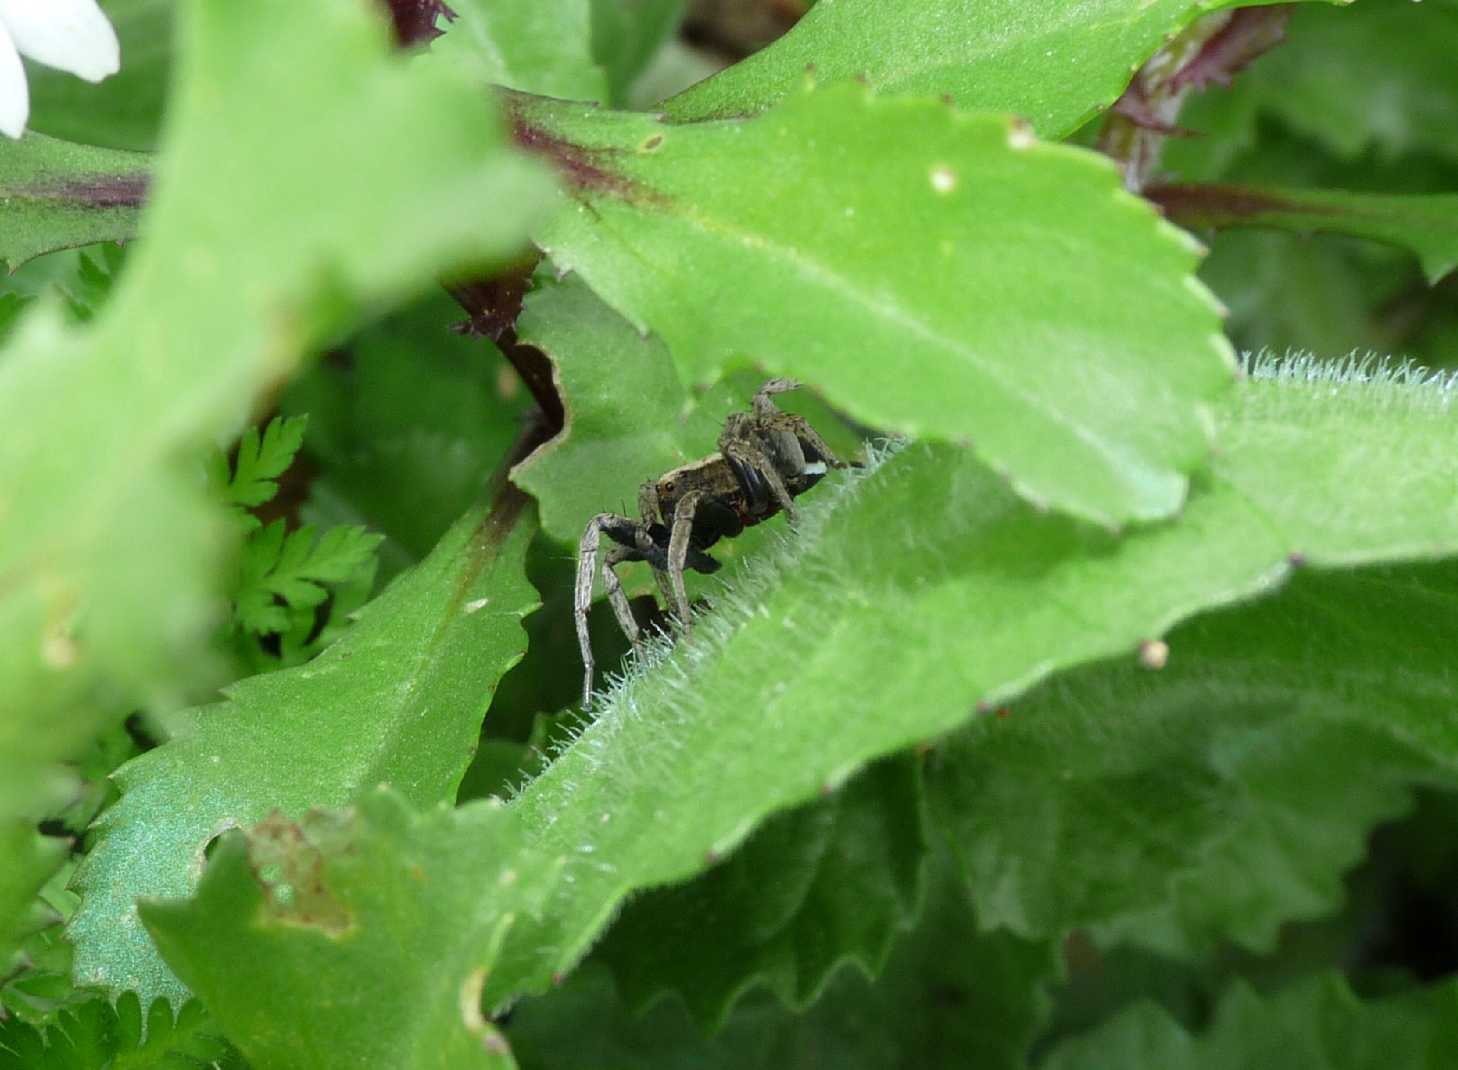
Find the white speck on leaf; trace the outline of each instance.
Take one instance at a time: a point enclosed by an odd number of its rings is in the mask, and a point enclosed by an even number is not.
[[[1169,655],[1169,648],[1167,643],[1161,640],[1146,640],[1139,646],[1138,657],[1140,665],[1147,669],[1156,670],[1164,668],[1167,663]]]

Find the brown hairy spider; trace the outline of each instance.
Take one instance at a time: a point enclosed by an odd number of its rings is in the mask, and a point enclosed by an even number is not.
[[[731,538],[782,511],[794,520],[793,499],[819,482],[830,468],[847,467],[802,417],[781,411],[770,398],[800,386],[790,379],[772,379],[758,389],[749,412],[732,414],[726,421],[717,452],[641,485],[638,500],[640,520],[605,512],[591,519],[580,541],[573,613],[584,666],[583,706],[590,702],[594,667],[587,623],[599,544],[603,533],[617,544],[603,556],[601,575],[617,623],[637,649],[641,634],[614,568],[622,562],[647,561],[666,601],[673,606],[679,623],[687,633],[692,625],[684,582],[685,568],[712,574],[721,564],[705,552],[722,538]]]

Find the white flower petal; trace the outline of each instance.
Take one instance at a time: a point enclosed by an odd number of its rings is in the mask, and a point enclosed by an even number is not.
[[[74,74],[89,81],[96,82],[119,70],[120,48],[114,29],[94,0],[0,0],[0,23],[4,24],[20,53],[42,64]]]
[[[23,134],[28,117],[29,104],[28,89],[25,72],[19,55],[3,23],[0,23],[0,132],[11,138],[18,138]]]

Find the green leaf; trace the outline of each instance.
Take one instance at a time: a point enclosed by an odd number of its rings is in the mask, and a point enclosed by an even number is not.
[[[723,69],[726,63],[722,58],[696,49],[678,36],[667,41],[650,64],[628,89],[623,99],[614,103],[632,110],[656,110],[661,102]]]
[[[510,740],[483,737],[458,789],[458,801],[463,803],[495,796],[501,799],[507,798],[539,763],[527,745]]]
[[[1356,353],[1401,351],[1418,355],[1410,340],[1396,334],[1389,311],[1403,291],[1403,282],[1427,290],[1415,264],[1404,274],[1405,254],[1387,247],[1332,235],[1320,235],[1308,240],[1276,231],[1232,230],[1217,233],[1200,275],[1232,311],[1226,327],[1234,342],[1252,351],[1265,348],[1275,352],[1309,352],[1330,358]]]
[[[39,835],[33,823],[12,819],[0,827],[0,858],[5,861],[0,867],[0,978],[9,972],[20,940],[44,922],[44,911],[38,910],[36,896],[52,873],[59,869],[68,852],[69,844],[66,840]]]
[[[30,129],[83,144],[145,151],[155,149],[172,70],[176,0],[100,0],[100,5],[117,32],[121,48],[121,69],[98,84],[88,83],[64,72],[33,64],[28,71],[31,104]]]
[[[1389,196],[1348,192],[1217,185],[1157,186],[1147,195],[1164,210],[1166,217],[1187,228],[1270,227],[1301,233],[1335,232],[1366,238],[1409,249],[1417,255],[1430,283],[1436,283],[1458,265],[1458,194]]]
[[[1458,131],[1451,119],[1458,100],[1458,72],[1451,61],[1458,48],[1458,6],[1434,2],[1415,4],[1405,0],[1366,0],[1343,12],[1316,5],[1301,5],[1288,28],[1288,41],[1247,73],[1262,112],[1277,118],[1341,156],[1354,157],[1371,148],[1388,159],[1412,152],[1433,152],[1458,161]]]
[[[1163,1070],[1218,1070],[1231,1067],[1279,1066],[1291,1070],[1353,1070],[1379,1066],[1393,1070],[1435,1070],[1458,1059],[1458,1044],[1451,1024],[1458,1013],[1458,987],[1451,983],[1378,1001],[1359,1001],[1340,977],[1326,975],[1301,984],[1272,997],[1263,998],[1239,983],[1222,1000],[1208,1030],[1193,1037],[1152,1004],[1139,1004],[1095,1032],[1064,1042],[1041,1064],[1044,1070],[1098,1070],[1108,1067],[1159,1067]]]
[[[0,290],[6,298],[21,298],[20,304],[10,307],[17,314],[33,298],[50,300],[58,296],[64,304],[68,321],[73,324],[87,323],[96,317],[116,289],[128,260],[130,244],[106,242],[73,250],[63,250],[33,259],[7,277],[0,278]],[[6,322],[0,328],[8,333],[14,323]]]
[[[1195,135],[1186,137],[1166,137],[1160,146],[1156,176],[1166,181],[1203,182],[1225,179],[1230,171],[1251,160],[1258,166],[1265,162],[1264,150],[1278,138],[1272,131],[1262,131],[1259,126],[1257,95],[1253,90],[1250,72],[1267,59],[1268,53],[1253,61],[1253,65],[1238,73],[1228,87],[1211,86],[1186,95],[1176,119],[1179,128]],[[1313,184],[1291,179],[1288,184]],[[1259,145],[1263,151],[1259,155],[1251,152]],[[1276,48],[1286,47],[1284,42]]]
[[[1208,405],[1232,380],[1231,360],[1213,300],[1192,278],[1196,245],[1122,190],[1109,161],[1082,150],[1042,144],[1001,118],[967,115],[930,101],[877,99],[852,86],[802,94],[755,120],[670,126],[646,117],[550,102],[513,101],[519,136],[554,158],[578,203],[538,231],[538,239],[560,269],[578,271],[599,295],[641,329],[660,334],[687,382],[707,381],[744,357],[822,388],[830,401],[867,425],[966,442],[1025,496],[1109,526],[1170,515],[1183,502],[1189,472],[1208,450]],[[856,163],[868,154],[879,163],[870,173]]]
[[[1380,726],[1374,730],[1351,725],[1310,724],[1305,718],[1229,741],[1214,756],[1242,790],[1205,857],[1175,877],[1166,902],[1148,914],[1124,918],[1103,930],[1105,938],[1153,948],[1169,955],[1207,955],[1231,943],[1261,954],[1275,953],[1282,925],[1337,915],[1347,896],[1343,878],[1365,855],[1370,834],[1381,823],[1404,815],[1411,806],[1410,792],[1416,785],[1441,783],[1451,787],[1456,779],[1450,767],[1439,770],[1422,755],[1397,742]],[[1366,712],[1381,711],[1380,695]]]
[[[0,362],[0,477],[7,514],[27,520],[0,525],[0,674],[10,713],[0,724],[0,818],[16,812],[43,764],[75,752],[106,720],[147,701],[172,702],[203,673],[201,654],[212,635],[227,532],[197,481],[194,458],[205,443],[235,436],[258,396],[289,372],[308,349],[432,281],[437,271],[509,258],[545,195],[541,171],[508,152],[480,90],[442,68],[424,69],[392,55],[383,19],[353,0],[301,5],[285,0],[240,4],[190,0],[182,17],[183,61],[140,249],[102,315],[83,329],[65,329],[53,311],[27,317]],[[482,211],[492,203],[511,203],[512,212]]]
[[[7,972],[0,980],[0,1017],[14,1016],[35,1026],[54,1022],[58,1009],[90,999],[90,994],[79,994],[71,980],[71,950],[62,933],[62,924],[74,911],[78,898],[65,888],[76,867],[73,856],[62,861],[31,902],[25,927],[30,929],[21,940],[18,953],[6,965]]]
[[[2,293],[0,297],[0,346],[7,340],[31,299],[15,293]]]
[[[1452,714],[1446,699],[1446,650],[1458,637],[1458,608],[1451,595],[1458,572],[1444,565],[1372,570],[1299,582],[1287,596],[1255,612],[1214,617],[1202,631],[1212,662],[1243,687],[1271,708],[1284,688],[1294,695],[1285,704],[1300,715],[1230,742],[1212,754],[1222,773],[1237,781],[1240,788],[1221,833],[1192,870],[1179,874],[1160,916],[1131,918],[1115,934],[1175,954],[1208,951],[1216,940],[1232,941],[1262,954],[1272,951],[1282,922],[1317,918],[1337,911],[1347,894],[1339,877],[1366,854],[1371,827],[1405,813],[1413,785],[1434,783],[1451,788],[1455,777]],[[1269,628],[1270,644],[1258,646],[1250,641],[1260,628]],[[1297,678],[1306,692],[1295,698]]]
[[[1430,287],[1414,257],[1396,247],[1330,233],[1305,238],[1270,230],[1221,230],[1211,235],[1211,251],[1200,274],[1232,312],[1225,329],[1237,346],[1246,349],[1301,350],[1327,355],[1358,353],[1401,353],[1428,365],[1450,366],[1458,335],[1451,330],[1458,316],[1442,287]],[[1232,159],[1203,162],[1189,159],[1191,148],[1221,138],[1204,136],[1171,140],[1166,160],[1178,149],[1180,172],[1187,178],[1265,187],[1364,191],[1379,194],[1439,194],[1458,189],[1458,168],[1428,154],[1389,162],[1369,154],[1352,162],[1336,159],[1277,123],[1256,121],[1254,110],[1239,121],[1248,124],[1249,139]],[[1212,128],[1210,119],[1182,114],[1179,121],[1201,131]],[[1252,97],[1240,79],[1233,89],[1238,100]]]
[[[1042,987],[1056,971],[1056,955],[1050,945],[1028,943],[1004,933],[980,933],[965,901],[947,880],[937,880],[917,929],[899,939],[882,973],[873,983],[853,968],[838,971],[816,1003],[800,1015],[790,1015],[766,993],[751,994],[740,1002],[723,1027],[707,1037],[678,1001],[665,1000],[638,1014],[616,995],[605,971],[591,961],[547,997],[522,1001],[509,1021],[508,1038],[525,1070],[595,1070],[606,1065],[625,1070],[719,1070],[919,1067],[935,1070],[974,1066],[982,1070],[1021,1070],[1027,1065],[1028,1049],[1047,1012]],[[697,951],[714,937],[708,929],[691,946]]]
[[[788,1006],[801,1011],[816,1000],[838,967],[852,962],[872,978],[884,967],[898,929],[909,927],[922,899],[921,872],[926,851],[919,763],[914,758],[895,758],[874,765],[833,796],[772,817],[741,849],[692,883],[648,892],[631,903],[609,933],[599,953],[612,967],[629,1005],[640,1011],[668,991],[680,992],[695,1017],[711,1028],[723,1027],[738,997],[757,985],[768,987]]]
[[[74,271],[58,280],[57,286],[64,296],[73,320],[79,323],[88,322],[96,316],[115,288],[125,262],[126,246],[106,244],[91,249],[77,251]]]
[[[137,218],[149,183],[151,159],[144,154],[66,142],[31,132],[18,141],[6,141],[0,148],[0,260],[12,271],[30,259],[52,251],[131,237],[137,230]]]
[[[82,837],[100,812],[116,798],[115,791],[109,776],[120,766],[143,751],[126,724],[117,724],[93,739],[82,754],[67,765],[79,777],[80,783],[69,793],[64,805],[46,816],[77,838]]]
[[[38,810],[48,834],[37,835],[35,822],[15,821],[0,839],[0,961],[0,1020],[11,1014],[35,1024],[50,1021],[60,1006],[84,1000],[71,983],[71,949],[61,934],[61,924],[73,914],[78,898],[66,889],[75,867],[77,844],[98,813],[116,797],[108,775],[123,762],[139,752],[135,740],[121,724],[93,740],[82,755],[66,768],[71,777],[49,811]]]
[[[95,998],[60,1012],[52,1025],[42,1029],[15,1020],[0,1021],[0,1070],[157,1070],[187,1070],[218,1065],[232,1051],[198,1001],[186,1002],[175,1017],[166,1000],[153,1001],[144,1019],[136,993],[122,993],[114,1006],[104,998]]]
[[[981,921],[1028,936],[1056,936],[1072,928],[1113,921],[1112,936],[1178,953],[1230,939],[1258,951],[1271,951],[1281,923],[1334,913],[1343,899],[1342,874],[1362,857],[1372,827],[1405,811],[1414,785],[1458,782],[1458,726],[1445,695],[1448,644],[1458,637],[1458,605],[1449,594],[1458,572],[1447,564],[1416,569],[1303,575],[1276,598],[1197,619],[1169,635],[1169,666],[1156,673],[1132,664],[1100,665],[1056,679],[996,717],[972,724],[939,752],[928,779],[935,810],[960,856]]]
[[[647,68],[657,51],[672,35],[687,5],[687,0],[590,0],[592,25],[592,50],[594,58],[606,72],[610,87],[609,104],[624,105],[630,86]]]
[[[312,524],[286,534],[286,522],[279,518],[265,528],[250,510],[272,500],[278,490],[277,478],[290,468],[302,444],[308,416],[274,418],[260,436],[257,427],[248,428],[240,440],[232,475],[221,453],[213,453],[208,477],[218,496],[234,508],[236,518],[249,533],[243,547],[232,597],[236,625],[254,636],[278,636],[275,649],[234,634],[234,648],[254,673],[303,663],[342,634],[349,614],[365,603],[374,587],[378,550],[384,536],[355,525],[332,525],[318,539]],[[322,612],[316,612],[332,594],[336,599]]]
[[[122,767],[114,776],[123,796],[98,822],[99,837],[77,876],[83,904],[70,925],[79,980],[116,990],[135,989],[147,997],[184,994],[136,921],[134,903],[143,896],[183,896],[194,885],[209,841],[227,828],[247,826],[275,810],[297,815],[311,806],[341,806],[382,782],[419,807],[452,799],[478,739],[482,717],[501,674],[520,658],[526,642],[521,620],[539,601],[523,572],[523,558],[535,526],[525,497],[508,488],[491,512],[477,507],[454,525],[433,554],[363,609],[343,637],[308,664],[243,680],[227,689],[228,701],[191,711],[180,720],[177,738]]]
[[[459,0],[450,6],[459,17],[446,25],[447,33],[431,44],[428,62],[446,63],[469,72],[477,81],[556,98],[606,101],[609,89],[604,71],[595,63],[592,38],[593,0],[537,0],[503,4],[485,0]]]
[[[223,500],[243,510],[255,508],[271,500],[278,491],[277,479],[288,469],[302,445],[308,421],[306,415],[292,418],[274,417],[261,434],[256,426],[248,427],[240,438],[231,476],[218,489]],[[260,526],[256,518],[251,518],[250,529]]]
[[[233,649],[241,654],[245,667],[237,675],[250,675],[298,665],[310,660],[342,636],[352,624],[355,614],[366,605],[377,586],[378,563],[376,546],[360,564],[342,580],[331,582],[326,602],[315,606],[297,604],[289,606],[285,613],[286,623],[282,631],[264,636],[240,633],[234,635]]]
[[[1264,366],[1228,397],[1220,417],[1222,450],[1178,521],[1132,532],[1122,539],[1023,504],[964,451],[923,446],[904,448],[871,471],[829,482],[808,495],[795,536],[726,589],[686,643],[652,650],[649,665],[604,700],[593,721],[510,806],[535,833],[534,850],[576,859],[543,917],[515,933],[492,986],[501,993],[539,989],[578,960],[626,892],[691,876],[741,842],[767,815],[833,788],[874,758],[936,737],[1018,694],[1060,668],[1134,652],[1188,615],[1273,589],[1297,560],[1325,567],[1458,551],[1458,450],[1453,450],[1452,390],[1400,377],[1317,369],[1298,363],[1275,372]],[[1444,755],[1458,750],[1448,726],[1414,718],[1403,725],[1411,745]]]
[[[373,567],[374,556],[382,537],[358,527],[346,526],[332,528],[318,538],[312,525],[285,534],[285,522],[277,519],[245,543],[236,613],[240,625],[258,635],[285,632],[290,624],[289,609],[315,608],[329,596],[323,584],[342,583],[357,577],[362,570]]]
[[[518,913],[532,909],[553,870],[512,868],[519,844],[499,803],[479,802],[454,811],[437,808],[416,816],[393,791],[367,792],[350,812],[311,811],[297,823],[273,815],[242,836],[229,836],[220,844],[192,902],[142,904],[142,919],[183,978],[203,996],[227,1033],[255,1066],[311,1070],[376,1066],[395,1069],[515,1066],[501,1036],[479,1011],[481,985]]]
[[[381,556],[388,576],[426,556],[450,525],[476,500],[520,432],[530,398],[492,343],[450,331],[462,318],[460,307],[438,290],[368,328],[348,342],[343,359],[321,361],[290,384],[280,401],[281,411],[309,416],[309,436],[304,452],[318,470],[301,516],[322,528],[341,523],[363,524],[388,536]]]
[[[1013,113],[1029,119],[1044,138],[1062,139],[1119,98],[1134,71],[1170,37],[1202,13],[1242,5],[1241,0],[1102,0],[1076,4],[1048,0],[927,0],[914,6],[888,5],[875,0],[835,0],[817,4],[788,34],[769,47],[667,103],[668,114],[677,121],[744,115],[762,110],[794,92],[811,67],[817,80],[863,79],[880,92],[929,96],[951,95],[962,108]]]

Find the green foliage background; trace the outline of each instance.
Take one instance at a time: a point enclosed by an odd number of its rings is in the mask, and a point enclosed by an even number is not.
[[[1441,1067],[1458,1062],[1458,715],[1451,660],[1458,645],[1458,224],[1458,2],[1382,0],[1260,8],[1217,0],[936,0],[714,5],[672,0],[461,0],[431,40],[428,1],[108,0],[123,47],[122,74],[96,88],[34,69],[32,132],[0,155],[0,605],[0,1067],[1250,1067]],[[782,399],[857,463],[804,496],[794,525],[779,517],[715,548],[724,572],[689,581],[699,609],[691,638],[662,616],[646,566],[623,574],[651,640],[633,657],[599,603],[589,623],[606,682],[583,710],[571,610],[576,538],[596,512],[630,509],[640,482],[712,451],[724,422],[772,374],[808,388]],[[746,56],[730,12],[771,43]]]

